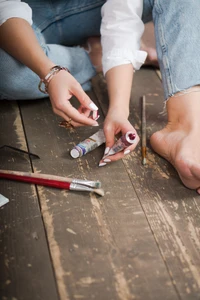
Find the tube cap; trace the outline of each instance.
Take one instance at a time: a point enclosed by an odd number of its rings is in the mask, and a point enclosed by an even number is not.
[[[70,155],[74,158],[77,158],[81,156],[79,151],[77,150],[79,149],[74,148],[70,151]]]

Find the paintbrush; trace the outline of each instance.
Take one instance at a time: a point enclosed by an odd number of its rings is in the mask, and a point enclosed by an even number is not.
[[[77,191],[81,191],[94,192],[100,196],[104,196],[104,191],[100,188],[102,184],[98,181],[92,181],[79,179],[75,179],[64,177],[46,174],[41,174],[16,171],[4,170],[0,170],[0,178],[15,180],[25,182],[52,187],[62,189],[72,190]]]
[[[142,164],[145,165],[146,163],[146,98],[144,94],[142,97]]]

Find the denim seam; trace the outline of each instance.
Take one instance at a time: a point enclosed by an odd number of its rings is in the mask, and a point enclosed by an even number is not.
[[[39,28],[41,31],[42,32],[44,30],[53,23],[57,21],[59,21],[65,18],[75,14],[81,13],[88,10],[102,6],[105,2],[105,0],[96,2],[92,4],[87,5],[82,7],[75,7],[70,9],[62,15],[56,16],[58,15],[56,15],[44,22],[40,24],[39,23]]]
[[[159,37],[160,41],[160,45],[162,50],[163,60],[162,58],[163,63],[163,67],[165,72],[165,78],[166,86],[163,87],[166,88],[165,92],[168,96],[167,98],[171,96],[169,95],[173,95],[172,80],[171,75],[170,66],[168,58],[168,49],[164,35],[163,27],[162,26],[163,22],[162,21],[161,16],[163,12],[162,8],[158,0],[155,1],[155,5],[154,7],[156,11],[158,14],[158,31],[160,32]]]
[[[162,14],[163,12],[162,8],[158,0],[154,0],[154,5],[153,6],[155,10],[156,10],[158,14]]]

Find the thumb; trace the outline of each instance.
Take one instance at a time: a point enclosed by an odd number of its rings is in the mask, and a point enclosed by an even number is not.
[[[104,133],[106,141],[106,146],[104,154],[104,156],[108,155],[109,152],[112,146],[114,145],[115,141],[115,134],[113,129],[111,128],[104,128]]]

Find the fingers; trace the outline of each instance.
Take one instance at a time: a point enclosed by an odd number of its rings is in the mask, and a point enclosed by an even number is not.
[[[89,97],[83,90],[81,86],[72,75],[66,72],[61,71],[55,76],[53,78],[50,82],[48,89],[52,106],[54,113],[55,113],[61,116],[67,121],[69,118],[72,119],[72,124],[75,126],[82,126],[86,125],[93,126],[98,126],[96,120],[98,117],[98,108],[92,101]],[[81,104],[81,108],[78,110],[73,107],[69,101],[74,94],[77,98]],[[92,111],[92,117],[90,115]]]
[[[58,115],[66,121],[68,122],[70,119],[70,124],[74,127],[81,127],[87,125],[84,123],[80,123],[75,121],[71,118],[65,114],[61,111],[57,110],[54,110],[54,113]],[[99,125],[96,121],[95,124],[90,125],[92,126],[99,126]]]
[[[115,141],[115,136],[114,132],[115,132],[113,127],[104,127],[104,132],[106,140],[106,145],[105,149],[104,156],[107,156],[112,146],[114,145]]]
[[[74,84],[71,90],[71,92],[79,101],[83,107],[87,108],[92,111],[93,111],[93,119],[95,120],[97,118],[97,114],[98,108],[95,104],[83,90],[80,84],[77,81],[77,84]]]
[[[91,118],[89,118],[89,112],[91,112],[91,109],[90,111],[86,110],[86,114],[80,112],[72,106],[70,102],[60,98],[60,99],[59,103],[58,100],[55,105],[54,103],[53,109],[54,113],[55,113],[63,117],[66,121],[70,118],[72,119],[72,124],[76,126],[80,126],[78,125],[79,123],[81,127],[82,126],[86,125],[93,126],[98,126],[98,122]]]
[[[139,141],[139,137],[137,135],[134,145],[132,145],[123,149],[123,150],[115,154],[111,155],[109,155],[109,151],[107,155],[105,153],[102,159],[99,163],[99,166],[104,166],[109,163],[114,162],[118,160],[123,158],[135,149]],[[112,149],[112,148],[113,147],[109,148]],[[106,153],[106,150],[105,151]]]
[[[101,160],[99,163],[99,166],[104,166],[108,163],[110,163],[118,160],[121,159],[135,149],[139,141],[139,137],[137,133],[133,127],[126,126],[126,129],[122,128],[121,133],[122,131],[122,135],[125,135],[128,131],[132,132],[134,137],[130,144],[125,146],[121,139],[117,140],[117,142],[115,141],[115,137],[113,128],[104,128],[104,131],[106,139],[106,146],[103,158]]]
[[[92,116],[91,115],[91,110],[86,108],[85,107],[81,105],[78,109],[79,113],[84,114],[85,116],[90,118],[96,121],[99,119],[100,115],[99,116],[98,111],[93,111]]]

